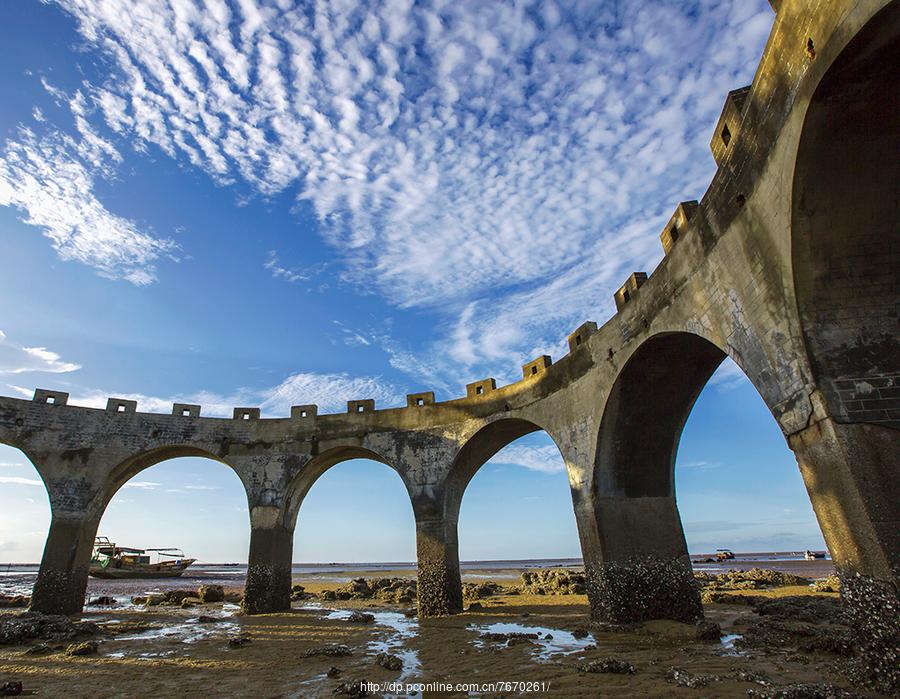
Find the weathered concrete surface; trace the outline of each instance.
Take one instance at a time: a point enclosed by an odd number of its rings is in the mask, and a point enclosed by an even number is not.
[[[429,391],[410,395],[404,408],[378,410],[370,400],[349,400],[347,414],[319,414],[315,406],[295,406],[289,418],[261,418],[257,408],[239,407],[231,419],[203,418],[197,406],[174,405],[171,416],[140,413],[130,401],[112,399],[106,411],[66,405],[66,395],[38,391],[33,402],[0,397],[0,441],[24,450],[47,484],[54,518],[33,606],[46,611],[78,607],[89,549],[83,545],[116,489],[141,470],[175,456],[208,456],[232,468],[245,486],[253,521],[246,609],[255,612],[283,609],[289,596],[290,541],[304,497],[319,476],[334,464],[362,455],[394,468],[409,494],[417,525],[421,615],[452,613],[462,608],[455,523],[465,488],[480,466],[513,439],[542,428],[554,439],[566,463],[595,618],[636,620],[662,615],[690,619],[699,608],[684,575],[685,543],[675,499],[673,469],[682,428],[700,391],[721,360],[731,356],[756,387],[798,458],[807,489],[831,552],[840,568],[894,584],[898,565],[900,426],[898,167],[900,116],[887,95],[896,94],[900,38],[900,3],[883,0],[787,0],[780,4],[768,43],[751,86],[730,93],[712,140],[718,170],[702,199],[679,204],[661,237],[667,255],[651,274],[635,273],[616,294],[617,313],[600,327],[588,321],[569,336],[569,353],[554,362],[543,356],[523,366],[523,380],[499,388],[491,378],[471,382],[465,397],[437,403]],[[648,604],[654,595],[666,604]]]

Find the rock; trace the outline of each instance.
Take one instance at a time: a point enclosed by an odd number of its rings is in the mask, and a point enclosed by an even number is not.
[[[584,638],[588,636],[590,632],[586,627],[577,627],[571,631],[574,638],[579,639]]]
[[[333,601],[337,599],[337,596],[334,590],[323,590],[320,595],[323,600],[329,601]]]
[[[25,607],[29,606],[31,598],[29,596],[19,595],[4,595],[0,595],[0,608],[10,608]]]
[[[693,674],[676,667],[670,667],[666,674],[666,680],[679,686],[693,688],[705,687],[711,682],[719,680],[716,676],[705,674]]]
[[[635,674],[635,667],[630,663],[626,661],[610,657],[603,658],[583,663],[578,666],[578,670],[582,672],[592,673],[613,674]]]
[[[720,624],[706,620],[701,620],[696,623],[696,636],[699,641],[718,642],[722,635]]]
[[[352,655],[352,651],[348,646],[341,644],[329,644],[321,646],[315,647],[309,649],[304,653],[304,657],[326,656],[329,657],[343,657]]]
[[[90,640],[72,644],[67,647],[64,653],[69,656],[83,656],[97,654],[99,645],[97,641]]]
[[[526,618],[530,616],[530,613],[528,612],[523,612],[521,615],[522,618]]]
[[[39,638],[43,640],[60,641],[71,641],[81,637],[97,634],[98,626],[92,622],[82,622],[74,621],[64,616],[54,615],[45,615],[35,612],[24,612],[14,617],[0,619],[0,645],[21,645],[32,639]]]
[[[166,595],[162,594],[148,594],[145,599],[145,606],[156,606],[161,605],[166,603],[167,601]]]
[[[509,642],[514,639],[535,640],[539,638],[539,633],[510,632],[508,633],[492,632],[487,632],[481,635],[481,638],[490,641],[502,643],[507,643],[507,645],[516,645]]]
[[[347,622],[354,623],[362,623],[367,624],[375,622],[375,616],[372,614],[360,611],[354,611],[346,620]]]
[[[55,648],[45,643],[40,643],[26,649],[23,653],[24,655],[35,656],[41,656],[50,654],[55,652]]]
[[[243,594],[236,592],[226,592],[224,595],[224,602],[228,603],[237,604],[241,604],[243,600]]]
[[[738,594],[731,594],[722,591],[703,588],[700,593],[701,604],[711,604],[716,603],[721,604],[744,605],[753,605],[763,598],[757,596]]]
[[[464,599],[481,599],[498,594],[503,594],[504,588],[499,584],[492,582],[483,582],[475,583],[467,582],[462,585]]]
[[[210,603],[224,602],[224,588],[220,585],[201,585],[197,591],[197,596],[203,604]]]
[[[812,590],[816,592],[826,592],[837,593],[841,591],[841,585],[840,578],[835,573],[825,578],[816,580],[811,585]]]
[[[147,604],[148,600],[148,596],[132,596],[130,601],[133,605],[137,605],[142,606]]]
[[[194,597],[194,592],[189,590],[167,590],[163,595],[163,604],[180,605],[184,599]]]
[[[252,644],[252,640],[249,636],[243,635],[239,635],[228,640],[228,647],[233,649],[237,649],[242,648],[248,645]]]
[[[366,687],[368,683],[364,681],[356,680],[355,681],[342,683],[335,688],[333,694],[347,695],[351,697],[365,697],[369,695]]]
[[[775,587],[809,585],[809,579],[783,572],[760,568],[754,568],[746,571],[733,569],[718,573],[694,572],[694,579],[702,586],[707,589],[718,590],[744,590],[763,589]]]
[[[525,644],[533,644],[537,638],[533,638],[532,639],[532,634],[520,634],[515,635],[510,635],[510,636],[507,642],[508,647]],[[534,634],[535,637],[538,635]]]
[[[375,660],[376,664],[390,671],[400,671],[403,667],[403,662],[400,657],[389,653],[382,652],[377,655]]]
[[[0,696],[5,697],[22,695],[23,691],[23,683],[20,681],[8,681],[0,685]]]
[[[88,606],[113,606],[117,604],[117,602],[115,598],[111,596],[100,596],[89,600]]]
[[[197,620],[197,623],[205,624],[214,623],[218,623],[224,621],[223,618],[206,615],[200,615]]]
[[[180,607],[185,608],[193,607],[203,603],[201,599],[196,597],[186,597],[181,600]]]
[[[483,610],[484,608],[482,604],[478,602],[473,602],[467,607],[467,611],[474,611]]]
[[[291,592],[294,593],[303,593],[305,592],[305,588],[303,585],[299,584],[293,584],[291,588]]]
[[[522,583],[520,590],[523,594],[557,595],[586,594],[586,581],[584,573],[565,569],[552,568],[526,571],[521,576]]]
[[[326,672],[326,676],[330,678],[336,678],[340,676],[341,670],[335,666],[331,666]]]
[[[417,615],[417,609],[415,608],[411,608],[409,609],[408,609],[403,612],[405,617],[408,618],[415,618]]]

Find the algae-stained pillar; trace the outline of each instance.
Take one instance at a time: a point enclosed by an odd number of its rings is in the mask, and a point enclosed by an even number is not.
[[[418,613],[420,617],[440,616],[461,612],[463,607],[461,579],[458,549],[457,522],[455,518],[416,513],[417,561],[418,572],[417,581]]]
[[[83,475],[71,477],[72,470],[69,464],[54,456],[34,458],[35,465],[45,481],[51,506],[51,522],[37,578],[32,591],[31,610],[48,614],[79,614],[83,609],[93,546],[102,512],[102,499],[99,488]]]
[[[291,599],[291,570],[293,543],[293,527],[286,525],[283,508],[272,506],[256,506],[251,509],[251,533],[248,560],[248,571],[242,607],[243,611],[250,614],[284,611],[290,609]]]

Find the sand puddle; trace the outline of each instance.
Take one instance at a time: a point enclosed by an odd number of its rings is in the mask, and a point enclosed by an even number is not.
[[[373,654],[382,653],[389,653],[403,659],[403,668],[393,682],[400,683],[412,683],[421,671],[421,663],[417,651],[406,647],[406,642],[418,635],[418,622],[416,618],[409,618],[400,612],[389,611],[367,610],[374,618],[373,626],[386,627],[390,631],[386,637],[371,640],[367,644],[368,651]],[[324,607],[317,604],[306,604],[301,609],[323,612],[326,619],[347,620],[353,612],[348,610]],[[401,694],[382,694],[386,698],[400,697],[421,698],[421,693],[410,692]]]
[[[469,628],[480,634],[473,642],[476,648],[482,649],[490,647],[506,647],[511,644],[526,643],[532,648],[534,656],[541,661],[547,661],[556,655],[570,655],[584,650],[589,646],[597,645],[591,633],[581,637],[577,637],[568,631],[546,627],[507,622],[498,622],[489,624],[468,624]]]

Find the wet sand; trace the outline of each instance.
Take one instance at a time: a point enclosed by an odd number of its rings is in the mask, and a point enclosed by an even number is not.
[[[774,686],[828,682],[852,689],[840,671],[840,658],[823,650],[800,653],[794,648],[760,650],[741,646],[740,638],[756,615],[744,605],[712,604],[705,606],[706,619],[720,623],[725,636],[717,642],[697,641],[695,627],[673,622],[652,622],[630,631],[597,631],[582,636],[589,615],[584,595],[519,595],[494,595],[477,601],[483,608],[447,618],[420,620],[404,616],[402,606],[374,605],[372,600],[298,601],[291,612],[249,617],[239,616],[236,605],[213,604],[190,608],[124,606],[110,609],[91,608],[82,616],[101,625],[97,655],[71,658],[58,651],[44,656],[25,655],[23,646],[0,646],[0,683],[16,679],[41,696],[94,697],[198,696],[331,697],[343,682],[358,680],[383,683],[458,683],[539,682],[532,691],[518,692],[498,687],[481,691],[375,691],[369,696],[482,697],[519,696],[599,697],[605,696],[747,696],[747,690],[764,688],[753,680],[764,678]],[[579,671],[578,665],[610,656],[633,664],[635,674],[599,674]],[[764,597],[815,596],[808,585],[740,592]],[[680,686],[669,677],[675,667],[689,680],[699,675],[715,676],[704,689]],[[345,644],[353,655],[304,657],[308,650],[327,644]],[[538,634],[537,638],[513,645],[483,636],[491,632]],[[378,653],[387,651],[403,659],[403,670],[389,670],[375,664]],[[333,582],[297,576],[309,593],[337,587]],[[366,610],[376,615],[373,624],[347,621],[351,610]],[[227,641],[240,636],[252,641],[235,649]],[[201,614],[219,619],[210,623],[198,623]],[[332,665],[340,669],[339,678],[326,675]],[[387,577],[412,571],[380,571]],[[509,583],[509,578],[497,576],[498,583]]]

